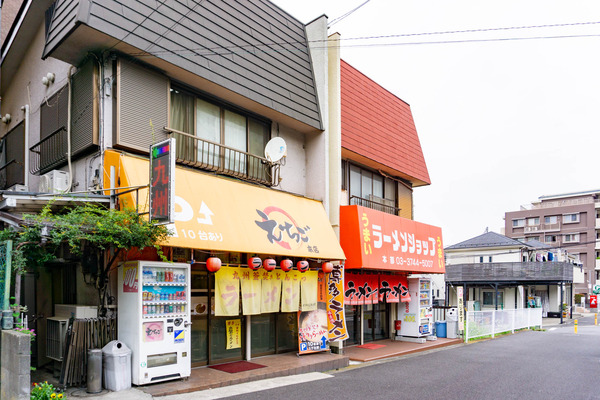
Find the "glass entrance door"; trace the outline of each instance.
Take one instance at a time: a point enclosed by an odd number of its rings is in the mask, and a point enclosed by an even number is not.
[[[363,330],[364,342],[370,342],[376,340],[386,339],[389,338],[389,330],[388,323],[390,311],[390,305],[386,303],[378,303],[374,304],[367,304],[363,305]]]
[[[191,337],[192,345],[191,354],[193,366],[197,366],[242,360],[245,346],[245,319],[242,315],[227,317],[218,317],[214,315],[214,275],[209,274],[202,265],[192,269],[191,290],[191,318],[192,322]],[[241,346],[228,349],[227,334],[227,323],[239,320]]]

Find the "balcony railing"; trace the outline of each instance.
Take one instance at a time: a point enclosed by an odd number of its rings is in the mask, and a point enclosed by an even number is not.
[[[67,139],[67,131],[65,127],[61,127],[33,146],[29,149],[31,153],[30,160],[30,172],[33,174],[38,174],[47,172],[60,166],[67,162],[67,150],[68,146]]]
[[[534,225],[528,225],[524,227],[524,233],[550,232],[551,231],[560,231],[560,226],[561,228],[560,222],[555,222],[557,223],[542,224]]]
[[[174,135],[177,140],[176,162],[189,166],[245,180],[270,186],[276,185],[274,177],[278,171],[278,166],[272,166],[265,158],[217,143],[202,139],[189,134],[168,128],[166,128],[169,133]]]
[[[446,272],[445,277],[447,282],[491,282],[538,281],[573,281],[573,264],[565,262],[506,262],[504,263],[482,263],[464,264],[446,265]]]
[[[366,199],[356,196],[350,196],[350,205],[357,205],[373,209],[394,215],[398,215],[401,209],[397,207],[386,204],[372,200]]]

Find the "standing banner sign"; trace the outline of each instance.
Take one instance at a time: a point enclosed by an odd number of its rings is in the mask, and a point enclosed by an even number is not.
[[[9,299],[10,295],[11,277],[11,269],[12,247],[12,239],[4,242],[0,243],[0,297],[1,306],[0,310],[5,310],[9,309],[10,304]]]
[[[597,297],[597,295],[590,295],[590,308],[598,308]]]
[[[344,276],[343,265],[334,265],[332,273],[327,274],[319,273],[326,276],[322,277],[325,281],[322,289],[326,290],[327,317],[328,337],[330,342],[345,340],[349,337],[345,323],[344,306]],[[318,291],[322,296],[322,290]]]
[[[458,307],[458,329],[461,333],[464,329],[464,301],[463,297],[464,297],[463,289],[462,285],[457,287]]]
[[[149,198],[150,212],[150,220],[159,224],[167,224],[174,223],[175,183],[175,157],[176,143],[174,137],[150,146],[150,194]]]

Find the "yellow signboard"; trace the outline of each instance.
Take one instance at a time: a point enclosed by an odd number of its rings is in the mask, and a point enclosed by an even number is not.
[[[227,344],[226,349],[228,350],[242,347],[241,346],[241,319],[236,319],[232,320],[226,320]]]
[[[262,187],[183,168],[177,167],[175,173],[175,222],[172,227],[173,234],[164,245],[180,247],[259,254],[265,254],[334,260],[341,260],[345,257],[321,202]],[[105,182],[110,182],[108,172],[112,166],[121,187],[149,185],[149,164],[147,159],[124,155],[115,151],[106,151],[105,156]],[[145,188],[138,193],[134,191],[119,197],[120,204],[125,207],[138,208],[141,212],[148,211],[148,192]]]

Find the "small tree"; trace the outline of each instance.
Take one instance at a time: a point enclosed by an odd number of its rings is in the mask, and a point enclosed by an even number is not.
[[[113,252],[110,260],[100,267],[96,279],[96,286],[98,290],[100,305],[104,307],[109,270],[118,257],[126,250],[136,247],[140,249],[147,247],[155,247],[161,259],[166,260],[159,244],[167,239],[169,233],[165,225],[155,225],[132,210],[120,210],[110,209],[91,203],[64,208],[61,213],[53,213],[51,202],[39,214],[25,215],[21,229],[8,228],[0,231],[0,240],[12,239],[15,244],[12,261],[13,268],[18,275],[27,270],[33,270],[56,258],[57,251],[60,246],[66,244],[73,255],[81,256],[85,247],[92,251]]]

